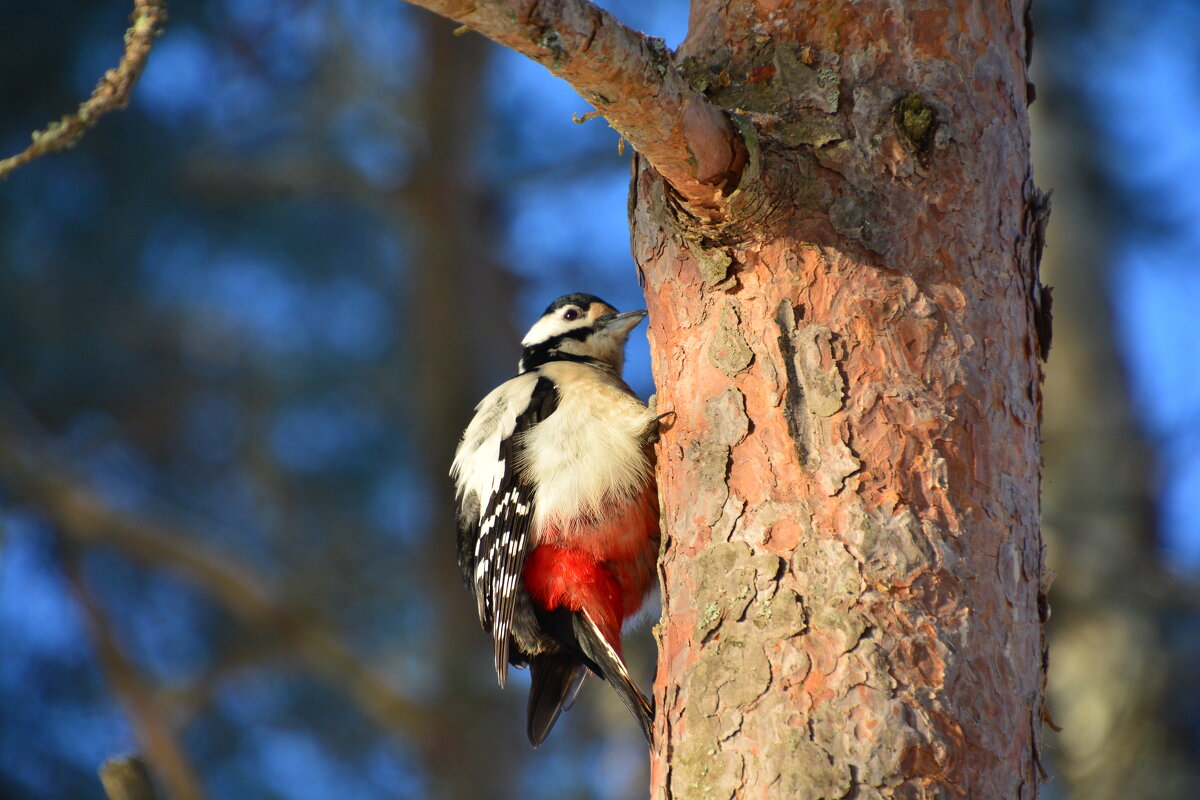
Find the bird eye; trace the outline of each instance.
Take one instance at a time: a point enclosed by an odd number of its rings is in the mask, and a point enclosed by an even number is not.
[[[572,321],[578,319],[580,316],[580,311],[577,309],[572,307],[567,309],[562,313],[562,318],[566,321]]]

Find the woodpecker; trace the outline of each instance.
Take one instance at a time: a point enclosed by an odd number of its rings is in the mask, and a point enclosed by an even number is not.
[[[637,720],[650,743],[654,707],[632,679],[622,658],[621,628],[640,609],[654,584],[659,540],[659,512],[651,447],[658,434],[658,419],[621,379],[627,336],[646,315],[644,309],[622,313],[596,296],[575,292],[556,299],[524,337],[517,375],[484,396],[456,451],[450,474],[456,487],[459,564],[485,631],[491,632],[498,683],[503,689],[510,664],[531,669],[526,735],[535,747],[542,743],[564,708],[569,708],[589,671],[608,681]]]

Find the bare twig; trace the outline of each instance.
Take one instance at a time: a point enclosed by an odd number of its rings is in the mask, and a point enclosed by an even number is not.
[[[103,607],[87,585],[76,552],[70,548],[63,548],[62,559],[64,570],[83,611],[86,624],[96,649],[98,660],[109,684],[126,709],[140,747],[162,778],[174,800],[201,800],[205,797],[200,782],[177,739],[170,720],[155,698],[153,688],[123,651]]]
[[[166,0],[134,0],[134,9],[131,15],[131,25],[125,33],[124,53],[117,67],[106,72],[101,78],[89,99],[79,106],[75,113],[67,115],[32,134],[32,144],[20,153],[0,161],[0,181],[16,169],[43,155],[71,148],[88,129],[95,125],[99,118],[116,109],[124,108],[128,103],[131,92],[142,72],[155,39],[161,32],[167,19]]]
[[[538,62],[573,86],[671,185],[694,215],[706,221],[721,221],[726,210],[726,198],[736,188],[748,159],[746,147],[732,122],[687,81],[676,68],[664,43],[626,27],[608,12],[585,0],[478,0],[408,0],[414,4],[454,20]]]

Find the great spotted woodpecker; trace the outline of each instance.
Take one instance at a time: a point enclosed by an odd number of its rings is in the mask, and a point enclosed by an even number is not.
[[[456,452],[450,474],[456,483],[459,564],[465,581],[476,600],[480,622],[493,638],[496,675],[503,689],[509,664],[532,669],[526,734],[535,747],[544,740],[563,709],[570,706],[589,670],[606,680],[637,719],[649,742],[654,709],[631,677],[621,656],[621,625],[638,611],[654,583],[659,539],[659,515],[651,446],[658,433],[658,420],[621,378],[627,335],[647,314],[642,310],[621,313],[595,296],[578,293],[556,299],[524,337],[517,376],[501,384],[480,402]]]

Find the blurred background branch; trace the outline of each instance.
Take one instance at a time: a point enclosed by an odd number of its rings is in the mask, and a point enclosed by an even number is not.
[[[71,475],[70,467],[55,455],[33,419],[21,406],[9,388],[0,384],[0,478],[15,500],[30,503],[45,512],[62,538],[63,561],[74,591],[87,613],[101,662],[118,693],[128,698],[129,706],[149,738],[142,744],[147,755],[167,777],[172,794],[182,800],[203,796],[186,788],[196,782],[173,746],[149,747],[149,740],[164,741],[169,728],[153,715],[152,694],[121,650],[101,607],[85,584],[79,565],[79,547],[109,547],[145,567],[176,573],[219,602],[231,614],[253,630],[256,641],[277,641],[280,648],[292,651],[333,686],[346,691],[358,708],[385,730],[411,732],[428,723],[427,712],[401,697],[374,669],[364,663],[297,598],[276,599],[265,578],[204,546],[200,535],[173,529],[160,522],[114,510],[92,489]]]
[[[155,788],[152,778],[143,760],[135,756],[120,758],[111,758],[100,767],[100,778],[108,800],[164,800]]]
[[[111,686],[130,716],[137,739],[143,751],[162,777],[171,795],[179,800],[202,800],[205,796],[198,777],[178,741],[172,721],[155,696],[155,689],[125,655],[103,608],[87,586],[77,555],[70,547],[63,547],[61,554],[63,566],[74,594],[83,610],[99,662]]]

